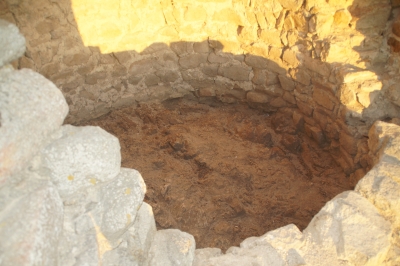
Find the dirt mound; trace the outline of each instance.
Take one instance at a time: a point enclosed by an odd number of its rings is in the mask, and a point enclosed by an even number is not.
[[[241,104],[228,105],[212,101],[207,104],[182,99],[166,101],[162,104],[147,104],[115,111],[101,118],[87,122],[85,125],[98,125],[119,138],[122,151],[122,166],[136,169],[140,171],[147,185],[146,201],[152,206],[159,229],[178,228],[195,236],[197,248],[214,247],[225,249],[238,244],[244,239],[250,236],[259,236],[266,232],[291,223],[295,224],[302,230],[325,203],[339,193],[353,188],[343,172],[335,163],[329,154],[304,135],[298,133],[289,115],[283,112],[271,114],[249,108]]]

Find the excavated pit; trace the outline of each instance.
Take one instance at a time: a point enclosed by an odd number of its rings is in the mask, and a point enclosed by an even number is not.
[[[324,204],[342,191],[353,189],[354,186],[326,150],[297,129],[293,122],[290,108],[273,113],[251,108],[245,104],[225,104],[212,98],[200,101],[182,98],[165,101],[161,103],[150,103],[113,111],[106,115],[79,125],[97,125],[119,138],[121,144],[122,166],[139,170],[143,177],[147,186],[146,200],[153,208],[158,229],[177,228],[193,235],[196,241],[196,248],[217,247],[225,250],[231,246],[237,245],[247,237],[261,235],[268,231],[293,223],[302,231]]]

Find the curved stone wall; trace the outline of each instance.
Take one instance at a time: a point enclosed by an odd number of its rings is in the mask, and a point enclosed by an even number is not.
[[[13,64],[18,68],[32,68],[52,81],[62,90],[70,109],[66,122],[71,123],[99,116],[113,109],[131,105],[141,101],[162,100],[194,94],[198,97],[214,96],[225,102],[244,101],[268,111],[284,108],[293,118],[298,126],[321,145],[330,149],[334,158],[356,183],[370,168],[371,164],[367,157],[367,131],[375,120],[399,117],[400,109],[398,101],[395,62],[391,65],[394,71],[387,71],[382,66],[390,59],[394,61],[395,56],[391,56],[386,39],[393,38],[386,29],[391,13],[397,15],[396,6],[387,0],[319,1],[276,0],[272,1],[203,0],[198,2],[180,0],[170,1],[143,0],[139,1],[58,1],[44,0],[34,5],[25,1],[7,1],[1,2],[0,17],[17,24],[27,39],[27,49],[23,57]]]
[[[243,241],[239,247],[232,247],[223,255],[219,249],[211,248],[196,250],[193,236],[175,229],[156,231],[154,218],[150,206],[143,202],[146,187],[139,173],[132,169],[120,168],[119,144],[116,138],[97,127],[77,127],[61,124],[68,111],[67,105],[60,91],[49,81],[42,76],[28,69],[15,70],[8,63],[22,54],[24,42],[15,25],[0,21],[0,35],[6,49],[1,49],[0,82],[0,223],[0,262],[5,265],[223,265],[336,265],[398,265],[400,256],[400,194],[400,126],[379,121],[375,122],[369,132],[370,156],[374,166],[357,185],[355,190],[342,193],[327,203],[302,233],[293,224],[271,231],[260,237],[251,237]]]

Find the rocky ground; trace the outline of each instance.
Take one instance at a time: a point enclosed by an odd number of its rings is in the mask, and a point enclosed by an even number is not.
[[[240,104],[227,105],[210,99],[203,103],[186,99],[168,100],[161,104],[146,104],[114,111],[105,116],[85,123],[85,125],[97,125],[118,137],[121,143],[122,166],[139,170],[147,185],[146,201],[153,207],[158,229],[178,228],[193,235],[196,240],[196,248],[213,247],[225,249],[238,244],[247,237],[261,235],[270,230],[292,223],[303,229],[326,202],[341,192],[355,187],[335,163],[329,154],[306,136],[297,132],[288,113],[269,113]]]

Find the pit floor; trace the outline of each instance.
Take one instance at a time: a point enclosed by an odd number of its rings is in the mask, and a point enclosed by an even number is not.
[[[269,231],[291,223],[303,230],[324,204],[342,191],[353,189],[353,185],[327,152],[306,136],[297,132],[290,117],[283,112],[274,114],[251,108],[244,104],[225,104],[212,100],[202,103],[186,99],[175,99],[159,104],[145,104],[114,111],[104,116],[79,125],[94,125],[99,126],[119,138],[121,144],[122,166],[137,169],[142,175],[148,189],[144,200],[152,206],[158,229],[176,228],[194,235],[196,242],[196,248],[215,247],[225,250],[231,246],[237,245],[246,238],[252,236],[259,236]]]

